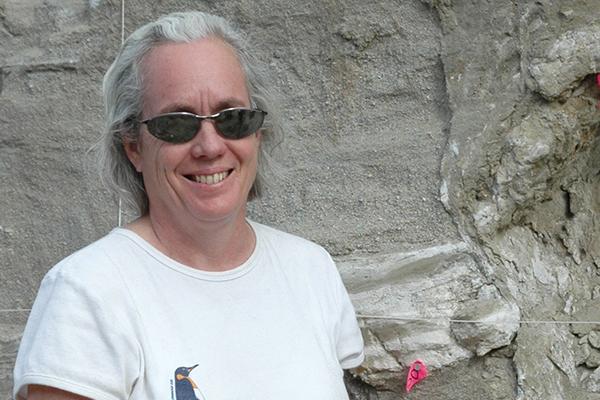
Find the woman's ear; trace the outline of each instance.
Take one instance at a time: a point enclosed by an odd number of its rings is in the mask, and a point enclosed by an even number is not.
[[[132,164],[135,168],[137,172],[142,172],[142,163],[141,144],[138,136],[137,140],[127,136],[124,136],[122,141],[123,141],[124,150],[128,158]]]

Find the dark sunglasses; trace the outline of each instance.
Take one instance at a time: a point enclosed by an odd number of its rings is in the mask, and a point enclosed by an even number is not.
[[[148,131],[157,138],[166,142],[173,143],[183,143],[192,140],[196,135],[200,129],[203,120],[213,120],[218,132],[223,138],[237,140],[249,136],[259,130],[263,123],[267,112],[258,109],[236,108],[229,108],[212,115],[202,116],[187,112],[176,112],[161,114],[151,118],[141,121],[142,124],[146,124]]]

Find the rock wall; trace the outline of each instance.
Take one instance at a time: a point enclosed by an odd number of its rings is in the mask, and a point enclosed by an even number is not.
[[[556,1],[348,0],[307,1],[300,4],[269,0],[175,1],[150,2],[125,0],[125,33],[163,13],[194,8],[223,15],[247,31],[271,75],[286,117],[287,137],[273,153],[274,166],[266,196],[250,205],[252,218],[322,243],[334,256],[357,309],[367,346],[367,362],[346,377],[353,399],[600,399],[600,324],[568,324],[560,321],[600,321],[600,276],[600,94],[593,78],[600,68],[600,10],[596,0]],[[121,35],[121,1],[0,0],[0,299],[0,398],[10,398],[12,367],[22,329],[42,276],[56,261],[109,231],[117,222],[116,203],[99,184],[88,149],[96,139],[101,125],[100,79],[119,46]],[[427,363],[430,375],[408,395],[404,388],[408,365],[417,358]],[[518,324],[518,318],[558,323]],[[447,320],[482,320],[478,323],[451,322]]]

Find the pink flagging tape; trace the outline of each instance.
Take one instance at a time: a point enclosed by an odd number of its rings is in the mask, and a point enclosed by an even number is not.
[[[428,371],[426,365],[420,360],[416,360],[410,364],[405,387],[407,392],[410,392],[415,385],[425,379],[428,375]]]

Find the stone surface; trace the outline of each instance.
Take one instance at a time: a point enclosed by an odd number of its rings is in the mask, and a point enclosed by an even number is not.
[[[596,107],[600,94],[593,77],[600,70],[600,10],[596,0],[560,1],[476,1],[424,0],[363,2],[358,0],[289,2],[235,0],[211,1],[171,0],[152,2],[129,0],[125,2],[125,33],[165,12],[192,8],[222,14],[246,30],[272,75],[287,122],[287,138],[273,153],[274,169],[266,197],[251,204],[250,213],[256,219],[322,243],[335,256],[359,314],[367,346],[366,364],[346,376],[352,400],[389,400],[398,398],[560,400],[600,399],[600,368],[594,369],[600,324],[562,324],[570,320],[598,321],[597,303],[600,293],[600,112]],[[116,202],[101,187],[87,151],[101,127],[100,81],[121,39],[121,1],[0,0],[0,310],[0,398],[10,398],[11,371],[22,328],[42,276],[56,261],[109,231],[117,221]],[[510,334],[491,340],[490,325],[478,325],[458,342],[447,318],[488,308],[474,306],[499,299],[518,308],[522,319],[560,322],[522,325],[509,346],[487,351],[510,341]],[[432,373],[409,394],[402,392],[408,364],[416,358],[424,358]]]
[[[363,324],[363,329],[366,345],[366,361],[356,373],[369,385],[382,390],[392,390],[399,393],[404,389],[397,382],[410,363],[416,359],[422,360],[431,371],[448,366],[458,361],[472,357],[472,352],[459,345],[453,337],[448,320],[453,316],[459,308],[487,291],[485,282],[472,255],[465,244],[458,243],[434,247],[411,253],[398,253],[366,257],[352,257],[338,260],[339,269],[350,293],[358,315]]]
[[[585,360],[585,366],[589,368],[594,368],[594,369],[600,366],[600,352],[596,349],[591,349],[589,354]]]
[[[600,393],[600,368],[596,368],[592,373],[584,377],[583,382],[584,385],[588,391],[596,393]]]
[[[350,381],[349,386],[353,389],[353,393],[358,393],[360,397],[351,397],[351,399],[381,400],[416,399],[430,398],[435,399],[461,399],[512,400],[516,398],[516,383],[513,378],[513,367],[510,359],[502,357],[488,357],[486,358],[475,358],[457,362],[447,367],[430,374],[427,378],[416,385],[410,393],[390,391],[382,391],[376,392],[370,391],[355,381]],[[405,382],[407,370],[399,378],[401,385]]]
[[[600,30],[595,25],[578,30],[567,31],[559,37],[549,47],[546,54],[540,58],[533,58],[529,67],[529,71],[533,79],[530,81],[531,89],[541,94],[546,98],[551,100],[570,90],[574,89],[590,72],[600,71],[600,49],[597,45],[600,41]]]
[[[571,324],[571,332],[576,335],[582,337],[580,336],[588,335],[588,340],[590,344],[597,345],[598,343],[597,332],[594,330],[600,330],[600,309],[596,301],[586,301],[581,301],[573,314],[575,320],[582,322],[589,321],[598,321],[598,323],[587,323]]]
[[[596,330],[592,331],[589,332],[588,337],[589,344],[593,347],[597,349],[600,349],[600,332]]]
[[[489,299],[487,300],[479,300],[463,303],[458,312],[454,315],[453,319],[466,321],[470,320],[481,321],[472,323],[454,322],[451,325],[451,331],[454,337],[461,346],[475,353],[479,356],[483,356],[492,350],[509,345],[512,341],[519,328],[520,313],[517,305],[498,299]]]
[[[450,107],[452,115],[448,146],[442,165],[444,201],[464,235],[479,243],[492,267],[485,273],[506,299],[520,307],[522,318],[532,320],[567,320],[593,316],[587,305],[598,282],[597,269],[599,201],[598,193],[600,164],[599,115],[596,105],[599,93],[593,79],[597,69],[598,47],[593,44],[598,31],[597,12],[590,9],[592,2],[501,2],[477,3],[436,2],[444,32],[442,44]],[[595,325],[522,325],[517,336],[514,360],[518,399],[594,399],[581,382],[587,369],[577,369],[576,364],[583,361],[577,335],[587,334]]]

